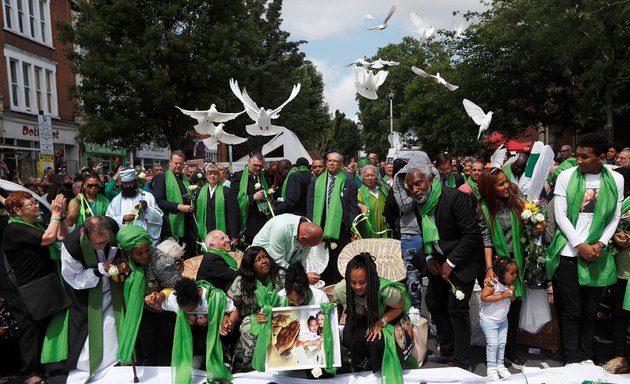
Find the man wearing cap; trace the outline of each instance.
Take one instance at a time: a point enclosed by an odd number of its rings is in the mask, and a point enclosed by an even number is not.
[[[197,233],[198,241],[204,241],[208,233],[216,229],[229,234],[232,237],[236,237],[238,233],[237,222],[233,220],[233,216],[227,215],[230,197],[230,188],[223,186],[220,182],[220,168],[214,164],[209,164],[206,170],[206,177],[207,183],[200,188],[196,200],[196,207]]]
[[[155,296],[161,293],[168,294],[182,277],[172,257],[155,248],[151,247],[151,239],[146,230],[138,226],[132,225],[122,226],[116,236],[116,240],[128,260],[131,272],[125,282],[125,293],[126,313],[121,324],[117,360],[124,363],[129,363],[138,337],[142,350],[141,363],[145,365],[163,365],[169,363],[172,340],[173,315],[159,311],[160,305],[155,303]]]
[[[311,174],[308,165],[308,159],[301,157],[296,160],[296,167],[289,169],[286,175],[282,184],[281,195],[279,201],[274,210],[276,215],[289,213],[301,216],[306,216],[307,212],[307,199],[308,189],[311,179]],[[278,163],[279,167],[284,160]]]
[[[118,223],[119,227],[126,225],[134,225],[145,229],[150,237],[152,246],[156,246],[159,243],[163,220],[163,213],[156,203],[154,196],[149,192],[140,190],[137,185],[137,175],[135,169],[131,168],[127,168],[119,172],[120,178],[120,186],[121,192],[110,202],[105,215],[112,218]]]

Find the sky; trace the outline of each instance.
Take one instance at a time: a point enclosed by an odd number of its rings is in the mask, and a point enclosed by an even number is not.
[[[404,36],[413,35],[411,31],[413,27],[409,15],[412,10],[423,17],[427,23],[438,29],[456,30],[457,25],[465,21],[462,15],[467,11],[482,11],[484,7],[479,0],[395,0],[391,1],[369,0],[284,0],[282,16],[283,20],[282,29],[290,33],[290,40],[307,40],[300,47],[306,58],[314,63],[322,74],[325,83],[324,96],[331,113],[338,109],[348,117],[356,121],[358,106],[355,95],[353,66],[346,69],[345,65],[357,59],[375,55],[378,49],[392,43],[399,43]],[[368,13],[375,18],[368,25],[380,24],[393,4],[397,9],[389,21],[387,29],[376,31],[369,31],[365,29],[366,22],[365,17]],[[453,11],[461,11],[454,17]]]

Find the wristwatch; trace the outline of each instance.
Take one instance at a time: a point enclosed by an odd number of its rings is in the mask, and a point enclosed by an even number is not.
[[[386,327],[388,325],[388,321],[384,318],[386,317],[383,317],[380,319],[382,323],[382,327]]]
[[[602,250],[606,250],[607,248],[607,244],[606,244],[603,242],[599,241],[601,251]]]

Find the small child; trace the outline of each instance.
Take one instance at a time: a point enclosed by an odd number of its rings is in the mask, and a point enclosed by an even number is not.
[[[486,337],[486,345],[487,377],[492,381],[499,380],[510,376],[511,374],[508,369],[504,366],[504,358],[508,329],[508,321],[507,317],[511,303],[515,298],[513,294],[517,268],[516,262],[512,258],[500,257],[495,260],[493,267],[493,271],[498,279],[493,286],[484,286],[481,295],[480,325]]]
[[[310,316],[307,321],[308,331],[301,333],[298,341],[297,346],[302,346],[304,350],[304,354],[300,354],[300,356],[304,356],[304,359],[298,358],[298,362],[301,364],[316,364],[321,363],[319,353],[322,349],[322,344],[323,342],[322,337],[317,335],[318,325],[317,319],[313,316]]]

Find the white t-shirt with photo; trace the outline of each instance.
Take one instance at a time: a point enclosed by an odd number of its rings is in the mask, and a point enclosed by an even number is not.
[[[568,239],[568,243],[561,251],[561,256],[578,256],[577,246],[586,241],[594,218],[594,212],[600,190],[601,173],[597,174],[585,174],[585,191],[582,197],[582,204],[575,227],[570,221],[568,216],[567,189],[571,176],[575,171],[579,172],[578,167],[573,167],[562,172],[558,177],[554,193],[555,195],[555,201],[554,205],[556,222],[558,227]],[[599,240],[605,244],[613,237],[619,221],[621,205],[624,197],[623,193],[624,183],[623,177],[617,172],[611,171],[618,190],[618,198],[616,211],[612,221],[607,224]]]

